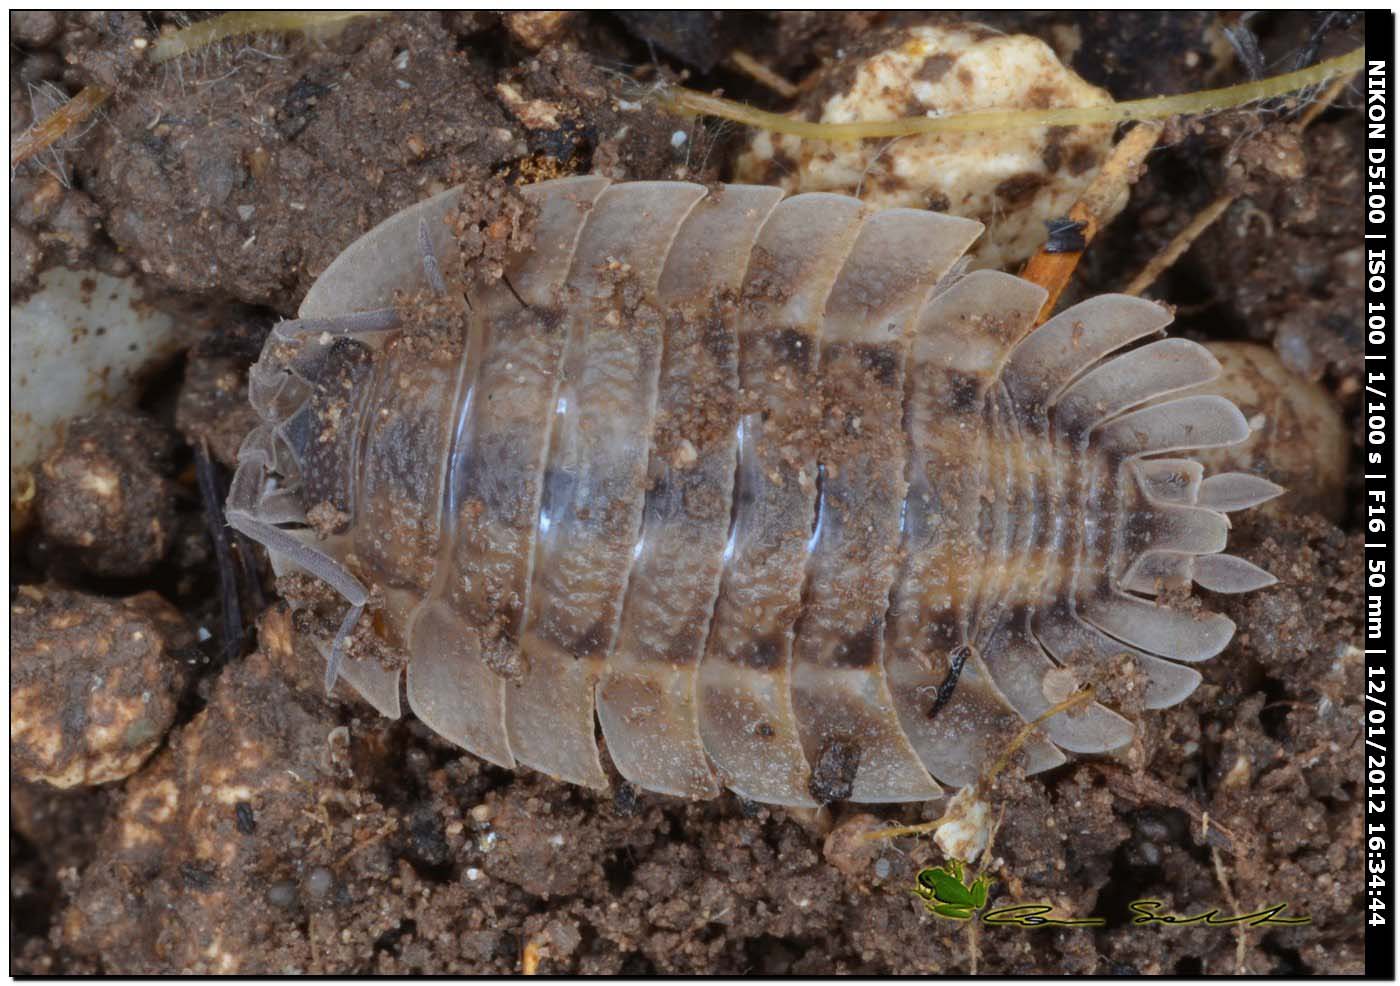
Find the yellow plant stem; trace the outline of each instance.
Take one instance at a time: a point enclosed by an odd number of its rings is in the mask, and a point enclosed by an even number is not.
[[[1326,82],[1337,76],[1358,72],[1364,65],[1364,49],[1359,49],[1291,73],[1222,88],[1093,106],[1024,110],[983,110],[938,117],[910,117],[884,121],[864,121],[845,123],[817,123],[753,108],[741,103],[679,87],[659,88],[657,96],[663,106],[681,115],[709,115],[775,132],[834,142],[919,135],[1060,126],[1077,126],[1155,120],[1217,112],[1284,95]]]
[[[264,32],[273,33],[306,32],[325,28],[338,29],[353,19],[375,15],[376,11],[237,11],[216,16],[163,35],[152,44],[149,57],[151,62],[158,64],[234,36]]]

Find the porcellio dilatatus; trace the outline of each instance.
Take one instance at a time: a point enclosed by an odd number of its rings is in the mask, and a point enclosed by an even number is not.
[[[1233,403],[1214,395],[1170,396],[1214,378],[1220,365],[1194,341],[1160,337],[1171,315],[1158,304],[1127,296],[1095,296],[1034,327],[1045,290],[1007,273],[958,269],[981,224],[917,209],[872,210],[855,198],[823,193],[786,197],[775,188],[571,177],[521,188],[535,212],[532,244],[505,261],[503,276],[467,281],[449,219],[462,190],[445,191],[390,218],[346,249],[312,286],[296,319],[277,324],[249,381],[260,424],[245,441],[227,502],[229,523],[270,550],[275,570],[319,577],[350,604],[326,655],[328,688],[340,675],[384,715],[399,716],[401,682],[412,712],[441,736],[500,766],[526,765],[575,784],[606,788],[597,729],[618,772],[638,788],[696,799],[727,789],[758,802],[802,807],[839,799],[870,803],[920,801],[973,782],[1025,723],[1127,662],[1147,709],[1180,703],[1202,679],[1192,665],[1220,653],[1235,632],[1230,619],[1204,610],[1184,586],[1236,593],[1270,584],[1272,576],[1224,551],[1230,513],[1274,497],[1281,488],[1242,472],[1208,476],[1184,452],[1242,442],[1250,428]],[[1028,773],[1130,743],[1135,724],[1097,702],[1049,717],[1017,754]],[[366,622],[401,660],[350,658],[345,647],[367,607]]]

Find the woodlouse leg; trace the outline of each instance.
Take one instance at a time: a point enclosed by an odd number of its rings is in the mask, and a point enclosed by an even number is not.
[[[1064,667],[1086,664],[1108,668],[1111,661],[1123,654],[1129,655],[1143,670],[1148,680],[1143,700],[1147,709],[1167,708],[1180,702],[1192,693],[1201,682],[1203,676],[1193,668],[1149,654],[1113,639],[1081,619],[1070,609],[1067,601],[1062,601],[1054,608],[1038,611],[1033,621],[1033,631],[1042,645]]]
[[[1162,329],[1171,322],[1171,314],[1163,307],[1152,302],[1120,296],[1100,296],[1082,302],[1060,313],[1030,334],[1016,346],[1001,377],[1018,406],[1024,408],[1048,408],[1056,404],[1061,392],[1083,373],[1110,353]]]
[[[1277,583],[1277,578],[1265,570],[1242,558],[1225,554],[1212,554],[1195,558],[1192,573],[1193,580],[1202,587],[1210,591],[1227,594],[1251,592]]]
[[[1098,439],[1106,453],[1135,457],[1175,451],[1221,447],[1240,443],[1250,436],[1250,428],[1240,411],[1229,399],[1213,395],[1195,395],[1169,401],[1121,416],[1098,428]]]
[[[1187,505],[1210,512],[1224,523],[1224,514],[1258,505],[1282,493],[1283,488],[1260,477],[1242,473],[1225,473],[1202,480],[1202,467],[1192,460],[1158,459],[1132,463],[1144,496],[1153,503]],[[1126,590],[1156,595],[1162,586],[1181,586],[1194,582],[1212,591],[1226,593],[1242,593],[1269,586],[1277,581],[1271,574],[1243,559],[1228,555],[1194,550],[1181,540],[1175,539],[1158,550],[1146,549],[1129,567],[1121,582]]]
[[[1222,372],[1218,360],[1203,346],[1186,339],[1169,338],[1144,345],[1107,361],[1078,378],[1056,401],[1052,419],[1057,427],[1074,435],[1086,433],[1103,422],[1142,404],[1213,380]]]
[[[240,450],[240,462],[232,482],[226,508],[227,522],[238,532],[263,545],[269,552],[281,557],[325,582],[346,598],[350,606],[333,643],[325,680],[328,695],[336,681],[347,640],[368,599],[367,590],[342,564],[324,552],[264,519],[260,510],[262,490],[268,469],[268,451],[263,443],[245,442],[245,449]]]
[[[1234,472],[1214,475],[1203,479],[1197,501],[1201,506],[1227,513],[1254,507],[1283,494],[1284,488],[1261,477],[1245,473]]]
[[[345,597],[350,606],[333,641],[330,660],[325,673],[325,686],[328,695],[337,680],[347,641],[368,600],[367,590],[345,567],[327,554],[280,529],[261,522],[241,511],[229,510],[228,517],[230,525],[271,552],[276,552],[296,566],[305,570],[330,585]]]
[[[1078,570],[1090,584],[1062,586],[1047,595],[1030,622],[1039,644],[1059,661],[1059,670],[1046,659],[1041,673],[1026,674],[1027,662],[1034,664],[1028,640],[1021,661],[1006,661],[1001,650],[989,655],[999,682],[1022,713],[1030,715],[1126,655],[1147,675],[1146,706],[1156,708],[1179,702],[1200,682],[1198,673],[1173,662],[1205,660],[1223,648],[1233,633],[1233,623],[1218,614],[1188,614],[1149,604],[1128,592],[1157,593],[1164,584],[1187,585],[1200,559],[1221,557],[1229,527],[1222,512],[1197,503],[1203,469],[1189,459],[1140,460],[1145,455],[1233,444],[1249,434],[1242,416],[1227,400],[1192,397],[1149,403],[1209,381],[1219,374],[1218,360],[1194,342],[1173,339],[1150,343],[1109,359],[1109,354],[1165,325],[1166,314],[1118,296],[1103,296],[1065,311],[1020,343],[1004,375],[1025,429],[1057,445],[1052,461],[1081,460],[1080,468],[1052,481],[1053,500],[1065,499],[1071,517],[1095,520],[1091,528],[1074,519],[1052,541],[1061,556],[1079,558]],[[1100,741],[1084,731],[1083,713],[1047,722],[1046,732],[1065,747],[1085,752]],[[1206,578],[1219,573],[1222,584],[1255,585],[1266,577],[1227,562],[1206,562]]]
[[[982,648],[984,659],[998,686],[1018,712],[1030,722],[1070,695],[1083,684],[1071,671],[1062,674],[1030,630],[1031,612],[1027,609],[1015,614],[990,635]],[[1077,711],[1051,717],[1040,728],[1058,747],[1078,753],[1100,753],[1120,748],[1132,740],[1135,731],[1132,723],[1098,703],[1091,703]]]

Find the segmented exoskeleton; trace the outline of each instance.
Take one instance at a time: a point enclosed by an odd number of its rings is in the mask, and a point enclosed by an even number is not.
[[[351,605],[329,653],[328,685],[340,674],[385,715],[398,716],[401,671],[343,657],[344,642],[375,589],[379,633],[407,653],[406,694],[413,712],[444,737],[501,766],[524,764],[575,783],[604,788],[594,713],[617,771],[641,788],[696,798],[731,790],[766,803],[913,802],[971,782],[1016,731],[1084,684],[1124,673],[1142,685],[1147,709],[1180,703],[1202,679],[1190,665],[1219,653],[1235,629],[1224,616],[1161,604],[1150,597],[1193,581],[1216,592],[1249,591],[1273,579],[1225,549],[1228,513],[1271,498],[1280,488],[1242,473],[1209,476],[1179,452],[1241,442],[1250,430],[1237,408],[1219,396],[1168,397],[1216,376],[1216,359],[1192,341],[1155,338],[1171,318],[1161,305],[1121,295],[1092,298],[1031,329],[1046,292],[1008,273],[954,271],[980,224],[918,210],[872,211],[855,198],[769,189],[576,177],[522,188],[538,209],[532,248],[509,262],[505,277],[466,296],[443,274],[459,265],[446,218],[460,194],[450,190],[392,217],[345,250],[311,289],[297,319],[277,326],[251,376],[251,398],[264,423],[246,440],[227,509],[230,523],[268,548],[279,571],[302,569],[336,588]],[[1109,707],[1095,704],[1049,718],[1019,754],[1029,772],[1129,743],[1135,726]],[[313,509],[334,521],[306,526]]]

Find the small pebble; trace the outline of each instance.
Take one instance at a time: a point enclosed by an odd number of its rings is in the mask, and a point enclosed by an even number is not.
[[[317,867],[309,873],[306,882],[307,893],[314,898],[323,898],[329,894],[334,884],[334,877],[331,871],[324,867]]]
[[[175,490],[164,474],[172,451],[171,437],[150,419],[139,413],[115,410],[74,420],[69,425],[62,444],[44,461],[38,475],[38,517],[45,536],[71,553],[83,566],[97,576],[130,577],[144,574],[162,560],[172,543],[175,524]]]
[[[281,908],[290,908],[294,906],[297,900],[297,888],[295,882],[291,880],[281,880],[272,884],[266,892],[265,898],[270,905]]]
[[[50,44],[57,39],[62,27],[61,15],[55,11],[30,10],[26,11],[11,11],[10,16],[10,39],[13,43],[29,47],[42,47]]]
[[[190,645],[191,635],[179,612],[152,591],[119,601],[48,586],[20,585],[10,608],[11,767],[19,776],[61,787],[102,784],[128,777],[158,748],[174,720],[178,696],[185,680],[186,666],[169,651]]]

